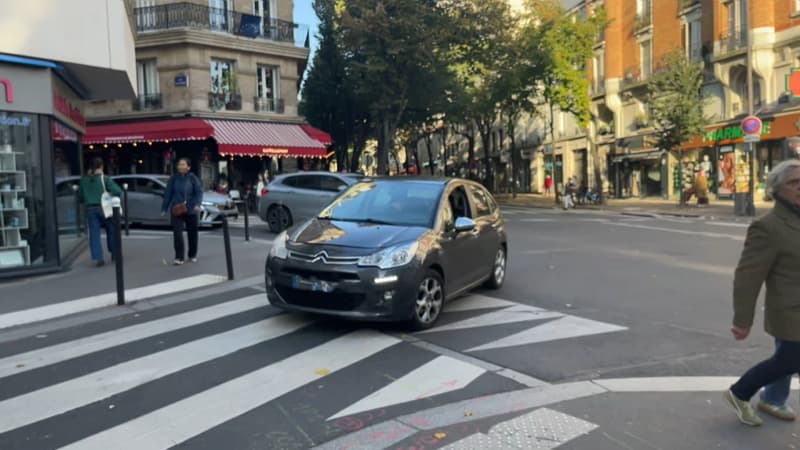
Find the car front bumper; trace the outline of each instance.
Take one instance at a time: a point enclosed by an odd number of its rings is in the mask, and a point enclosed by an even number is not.
[[[273,306],[286,310],[328,315],[359,320],[392,321],[401,321],[411,319],[422,272],[416,261],[401,268],[386,270],[370,267],[359,267],[355,265],[335,265],[311,263],[289,259],[267,258],[265,273],[267,297]]]

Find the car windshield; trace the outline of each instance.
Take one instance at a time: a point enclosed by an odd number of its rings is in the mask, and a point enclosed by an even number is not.
[[[334,220],[406,226],[432,227],[439,199],[444,188],[443,184],[407,181],[368,181],[355,184],[346,191],[320,213],[319,218]]]

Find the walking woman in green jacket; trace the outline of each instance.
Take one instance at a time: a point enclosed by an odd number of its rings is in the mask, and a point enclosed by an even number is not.
[[[114,258],[113,251],[115,247],[113,228],[111,219],[106,217],[103,210],[101,201],[103,194],[107,192],[114,196],[122,196],[122,190],[112,179],[104,175],[104,164],[102,158],[94,158],[91,162],[89,174],[82,177],[79,192],[82,203],[86,205],[89,231],[91,256],[95,265],[99,267],[105,264],[104,255],[101,242],[101,228],[106,229],[108,251]]]

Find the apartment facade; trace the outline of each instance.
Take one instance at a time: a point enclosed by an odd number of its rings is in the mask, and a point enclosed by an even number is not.
[[[328,134],[307,126],[298,114],[298,91],[308,57],[308,27],[293,23],[293,2],[289,0],[128,0],[135,26],[137,98],[132,102],[96,102],[87,111],[91,127],[84,142],[87,156],[98,154],[106,158],[117,173],[171,173],[177,158],[189,157],[207,189],[211,189],[223,178],[233,189],[254,184],[258,174],[266,170],[288,170],[327,157]]]
[[[784,159],[797,156],[795,139],[800,133],[800,107],[786,91],[786,77],[793,68],[800,65],[800,2],[793,0],[602,0],[590,1],[575,6],[590,11],[601,4],[608,12],[611,23],[599,40],[588,66],[592,100],[592,122],[586,132],[576,133],[567,121],[557,118],[555,122],[564,137],[553,141],[556,163],[561,162],[562,177],[575,176],[594,186],[592,154],[598,156],[605,189],[616,198],[649,197],[677,198],[678,189],[692,186],[699,169],[708,173],[712,189],[719,199],[731,199],[735,193],[747,188],[749,159],[740,129],[741,120],[751,111],[747,95],[747,46],[752,46],[753,111],[764,123],[760,142],[755,145],[756,186],[762,185],[770,168]],[[703,64],[703,92],[708,98],[706,113],[712,122],[703,135],[697,136],[678,152],[666,152],[656,148],[653,124],[649,114],[647,81],[663,67],[663,57],[675,49],[682,49],[689,59]],[[597,151],[584,156],[584,146],[597,145]]]
[[[82,174],[81,141],[86,132],[87,102],[111,99],[132,99],[135,94],[135,66],[132,24],[124,0],[82,0],[78,8],[71,2],[53,2],[49,0],[27,0],[23,2],[4,2],[0,19],[0,121],[0,278],[26,276],[60,270],[71,262],[81,251],[85,242],[84,222],[76,192],[71,182]]]

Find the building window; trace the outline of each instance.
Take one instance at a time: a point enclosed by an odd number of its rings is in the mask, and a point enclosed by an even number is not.
[[[694,20],[690,22],[686,28],[687,36],[686,35],[687,49],[687,57],[692,61],[701,61],[702,57],[702,47],[701,24],[700,20]]]
[[[640,61],[641,79],[644,80],[650,78],[652,71],[652,40],[647,40],[640,43]]]
[[[211,65],[211,90],[209,94],[209,107],[214,110],[241,110],[241,97],[238,93],[238,87],[235,70],[235,64],[233,61],[221,60],[212,60]]]
[[[209,0],[209,17],[211,29],[218,31],[229,31],[228,29],[230,21],[229,18],[230,11],[229,6],[229,0]]]
[[[137,0],[135,12],[137,24],[137,31],[145,31],[157,28],[156,27],[156,15],[155,0]]]
[[[161,99],[157,64],[155,58],[150,60],[143,60],[137,61],[137,81],[138,95],[135,101],[134,108],[136,110],[157,109],[161,107]]]
[[[253,0],[253,14],[261,18],[261,30],[266,36],[272,26],[272,22],[277,16],[275,1],[273,0]]]
[[[605,86],[605,76],[604,51],[599,52],[595,53],[592,63],[593,67],[593,87],[595,92],[599,92],[603,90]]]
[[[259,65],[257,69],[257,88],[256,107],[257,111],[270,112],[281,112],[279,85],[279,68],[274,66],[267,66]]]
[[[796,12],[800,12],[800,0],[795,0],[794,5],[794,11]]]

